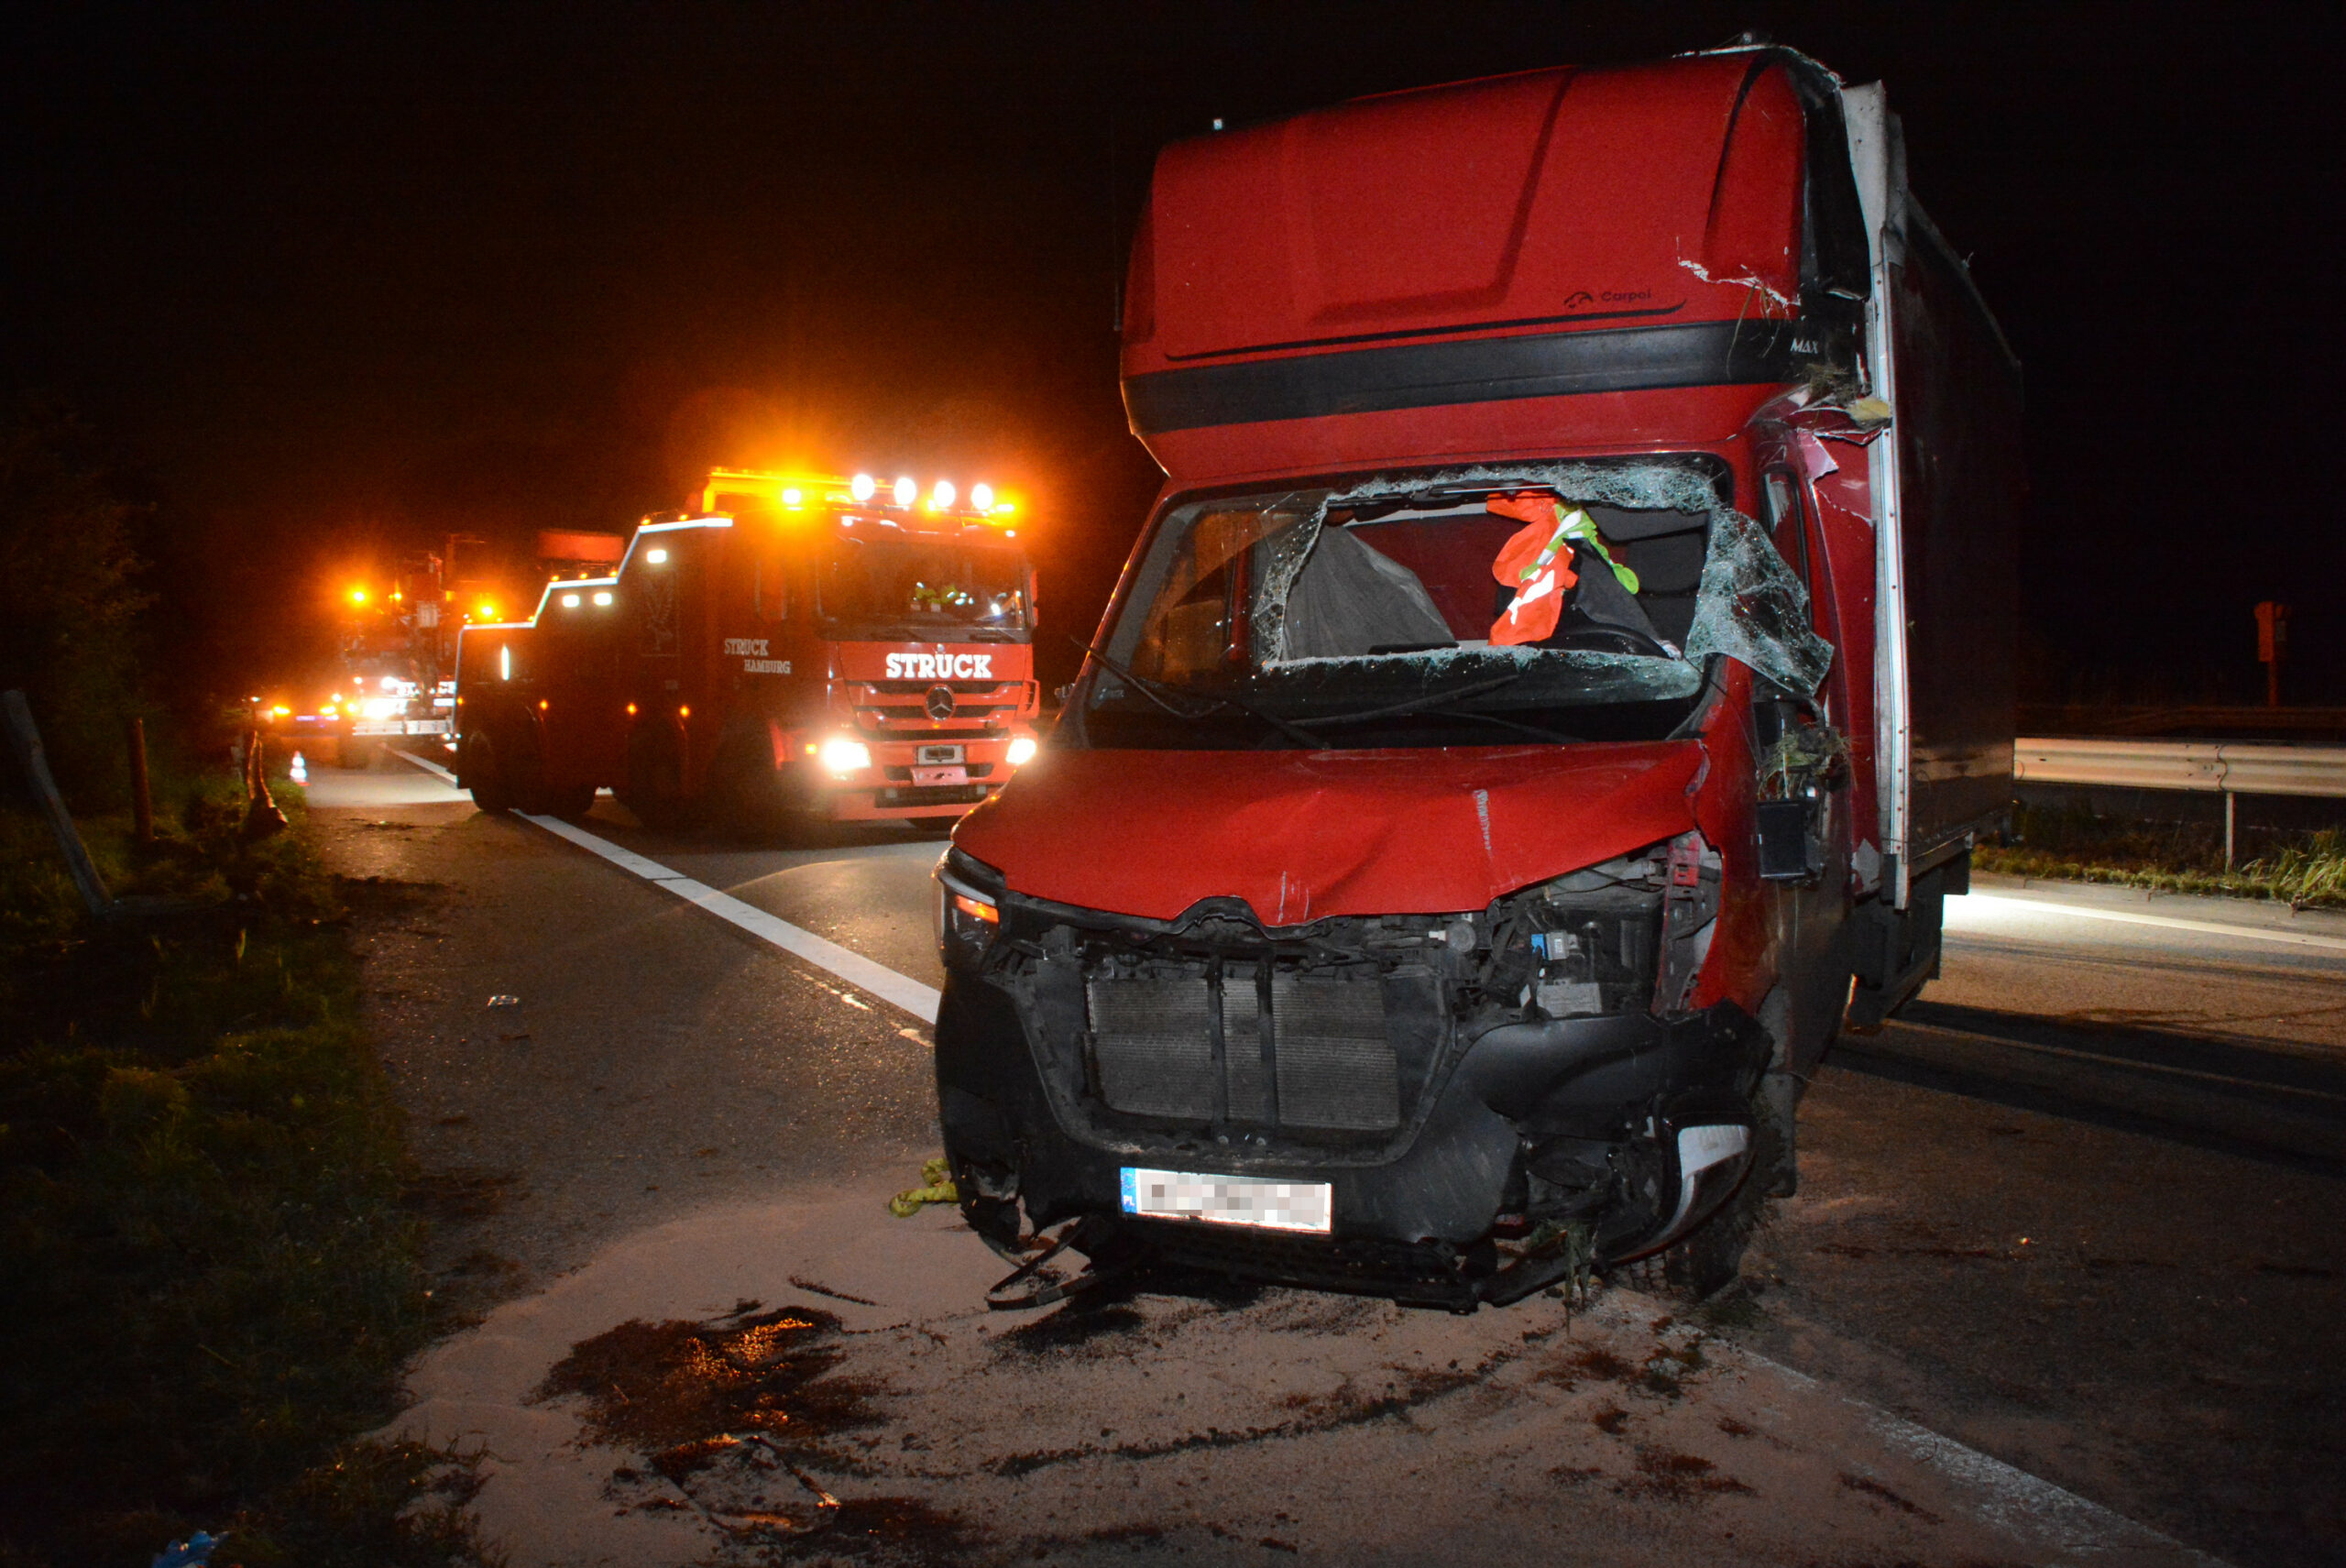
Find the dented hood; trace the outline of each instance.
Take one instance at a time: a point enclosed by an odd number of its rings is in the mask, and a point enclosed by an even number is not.
[[[1174,919],[1204,898],[1243,899],[1266,926],[1287,927],[1326,916],[1478,910],[1498,895],[1665,839],[1694,825],[1690,794],[1705,761],[1697,741],[1331,752],[1047,751],[956,829],[957,847],[1004,873],[1011,892],[1054,902],[1155,919]]]

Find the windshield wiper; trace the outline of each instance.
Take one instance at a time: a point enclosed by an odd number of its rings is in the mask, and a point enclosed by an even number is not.
[[[1190,712],[1160,696],[1160,691],[1182,695],[1178,687],[1137,675],[1089,643],[1070,637],[1077,644],[1117,675],[1128,681],[1162,709],[1175,717],[1192,723],[1221,708],[1233,708],[1266,722],[1291,740],[1312,750],[1323,749],[1323,740],[1298,724],[1283,718],[1242,699],[1226,696],[1204,696],[1207,707]]]
[[[1467,686],[1431,693],[1379,707],[1342,714],[1310,718],[1296,721],[1302,726],[1345,724],[1398,716],[1454,704],[1500,689],[1524,678],[1530,671],[1526,667]]]
[[[1442,707],[1414,709],[1411,716],[1474,720],[1536,736],[1546,740],[1562,743],[1581,743],[1583,738],[1519,720],[1474,709]]]

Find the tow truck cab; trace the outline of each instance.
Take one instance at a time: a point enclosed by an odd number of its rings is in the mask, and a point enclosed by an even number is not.
[[[869,478],[722,470],[712,473],[693,510],[644,521],[611,576],[550,582],[528,623],[465,628],[459,652],[459,777],[483,805],[575,814],[608,786],[642,819],[662,824],[706,814],[752,826],[791,812],[838,820],[954,818],[998,789],[1036,745],[1031,724],[1039,706],[1030,651],[1035,576],[1018,544],[1015,513],[960,501],[949,486],[900,498]]]
[[[1128,414],[1168,478],[1044,757],[961,825],[938,872],[946,982],[936,1037],[942,1128],[970,1223],[1014,1257],[1064,1238],[1099,1263],[1141,1255],[1453,1309],[1512,1300],[1577,1272],[1645,1259],[1693,1294],[1731,1279],[1758,1199],[1792,1189],[1796,1099],[1844,1019],[1875,1024],[1935,972],[1941,898],[1963,888],[1970,840],[2009,801],[2018,370],[1967,274],[1911,197],[1884,100],[1791,51],[1760,47],[1618,69],[1555,70],[1375,98],[1166,149],[1132,258],[1123,358]]]

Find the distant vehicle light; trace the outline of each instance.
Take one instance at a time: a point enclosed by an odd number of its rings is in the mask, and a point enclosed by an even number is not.
[[[269,711],[273,717],[280,718],[291,717],[291,710],[288,707],[280,705],[273,707]]]
[[[396,696],[385,696],[364,698],[356,706],[361,716],[371,720],[380,720],[399,717],[405,705],[404,700]]]
[[[958,494],[955,485],[948,479],[938,479],[932,491],[932,504],[939,510],[952,507]]]
[[[480,614],[484,620],[494,620],[497,615],[497,608],[493,603],[484,602],[478,607]]]
[[[653,548],[647,551],[646,559],[650,565],[663,565],[668,560],[668,552],[663,548]]]
[[[607,607],[613,603],[613,594],[608,590],[596,591],[593,597],[593,603],[598,607]]]
[[[638,712],[638,706],[631,702],[626,705],[625,710],[628,716],[634,717]]]
[[[876,494],[877,485],[872,476],[867,473],[859,473],[852,477],[850,488],[852,498],[859,502],[868,502]]]
[[[803,492],[797,488],[789,488],[783,490],[781,499],[785,507],[795,509],[803,504]]]
[[[900,507],[911,507],[917,498],[917,487],[915,482],[909,475],[898,478],[893,488],[893,497],[895,504]]]
[[[821,743],[819,761],[824,769],[836,776],[845,777],[871,767],[871,754],[868,747],[861,742],[843,737],[833,737]]]
[[[560,597],[562,607],[567,609],[577,608],[581,602],[579,595],[576,593],[567,593]]]
[[[510,681],[511,677],[510,646],[499,647],[499,679],[505,681]]]
[[[363,588],[352,588],[349,593],[350,601],[355,605],[363,605],[367,602],[368,593]]]
[[[319,711],[321,717],[329,718],[335,717],[338,711],[336,704],[329,703],[322,706]]]
[[[970,488],[970,498],[971,506],[981,511],[989,511],[992,509],[994,498],[992,487],[981,481]]]
[[[1038,743],[1033,737],[1021,736],[1014,739],[1007,749],[1006,761],[1011,767],[1021,766],[1033,760],[1038,751]]]

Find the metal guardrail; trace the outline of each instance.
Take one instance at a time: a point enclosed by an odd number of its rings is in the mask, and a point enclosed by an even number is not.
[[[2346,747],[2308,747],[2248,743],[2066,739],[2022,739],[2014,741],[2014,782],[2273,795],[2346,797]]]

